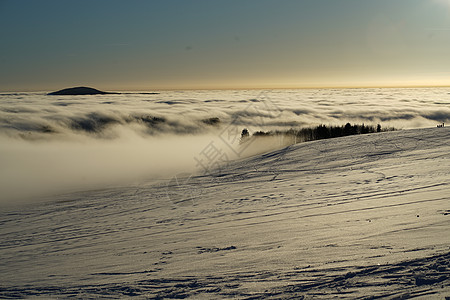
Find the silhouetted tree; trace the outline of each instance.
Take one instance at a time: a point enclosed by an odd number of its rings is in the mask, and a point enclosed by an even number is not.
[[[324,125],[320,125],[317,127],[316,134],[316,139],[323,139],[330,138],[330,132],[328,128]]]
[[[343,135],[346,136],[351,135],[352,131],[352,127],[350,123],[346,123],[345,127],[344,125]]]
[[[240,143],[246,142],[244,141],[250,137],[249,131],[245,128],[244,128],[241,133]]]

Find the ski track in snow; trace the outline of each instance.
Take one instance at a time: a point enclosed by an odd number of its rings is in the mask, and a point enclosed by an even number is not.
[[[272,152],[233,162],[211,175],[200,175],[173,183],[154,183],[61,195],[48,202],[0,213],[0,298],[63,298],[86,299],[102,298],[173,299],[187,298],[200,299],[234,298],[241,299],[328,299],[334,297],[346,299],[409,298],[450,298],[450,143],[450,130],[446,128],[431,128],[356,136],[302,143]]]

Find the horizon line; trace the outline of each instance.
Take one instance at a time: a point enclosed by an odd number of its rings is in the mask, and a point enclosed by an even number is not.
[[[443,88],[450,87],[450,84],[439,84],[435,85],[431,84],[406,84],[402,85],[331,85],[303,86],[285,86],[287,87],[274,86],[256,87],[258,86],[248,87],[201,87],[179,88],[160,88],[130,89],[126,88],[120,89],[102,89],[100,90],[114,91],[112,92],[119,91],[129,92],[144,91],[174,91],[197,90],[280,90],[323,89],[357,89],[380,88]],[[0,90],[0,93],[42,92],[49,92],[49,90],[37,89],[30,89],[28,90]],[[88,85],[81,85],[84,86]]]

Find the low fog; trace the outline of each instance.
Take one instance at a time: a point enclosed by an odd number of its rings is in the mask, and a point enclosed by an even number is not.
[[[169,137],[144,139],[129,132],[127,138],[108,140],[60,141],[53,140],[42,142],[18,140],[2,137],[0,141],[0,163],[2,167],[0,174],[1,203],[33,202],[51,194],[110,186],[129,184],[138,184],[144,179],[163,179],[182,171],[194,170],[194,163],[193,156],[202,150],[201,148],[208,140],[208,136],[194,137]]]
[[[103,188],[111,188],[134,184],[137,188],[150,182],[163,185],[168,184],[173,177],[182,174],[202,175],[212,173],[214,169],[235,160],[276,149],[285,145],[279,138],[273,137],[263,138],[249,144],[245,148],[239,147],[239,139],[232,146],[218,136],[212,134],[181,136],[171,135],[143,137],[128,129],[116,128],[116,134],[121,136],[114,139],[95,139],[87,137],[74,140],[64,140],[32,141],[0,137],[0,165],[2,166],[0,174],[0,205],[5,206],[41,202],[56,194]],[[207,169],[206,155],[211,155],[211,144],[220,152],[222,159]]]
[[[447,88],[433,89],[350,89],[282,90],[262,91],[258,90],[230,91],[163,91],[159,94],[134,94],[87,96],[49,96],[44,93],[26,93],[0,94],[0,188],[1,192],[0,203],[5,204],[31,202],[51,194],[87,189],[128,184],[138,184],[147,180],[168,180],[177,173],[199,173],[203,171],[195,160],[212,143],[230,159],[236,159],[284,146],[284,141],[273,139],[260,140],[244,150],[239,147],[240,132],[246,127],[251,133],[256,131],[281,130],[313,126],[321,124],[341,125],[347,122],[371,125],[378,124],[399,129],[431,127],[450,120],[450,110],[446,105],[450,96]]]

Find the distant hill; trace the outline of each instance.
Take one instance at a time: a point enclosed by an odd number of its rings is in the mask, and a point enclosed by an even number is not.
[[[47,95],[94,95],[115,94],[134,94],[151,95],[160,94],[157,92],[127,92],[123,93],[113,92],[107,92],[88,87],[75,87],[71,88],[68,88],[53,92],[48,93]]]
[[[87,87],[74,87],[72,88],[68,88],[53,92],[46,94],[49,95],[90,95],[113,94],[117,94],[119,93],[101,91],[93,88]]]

